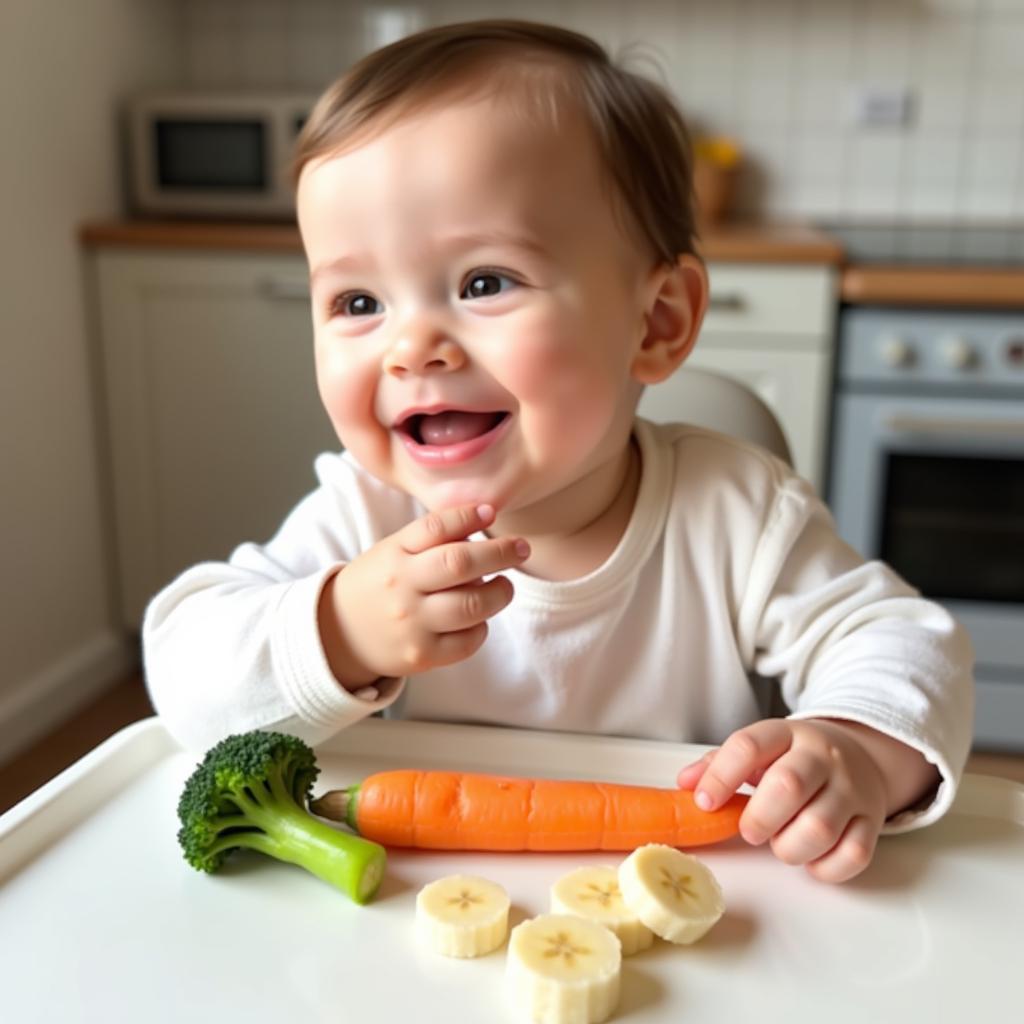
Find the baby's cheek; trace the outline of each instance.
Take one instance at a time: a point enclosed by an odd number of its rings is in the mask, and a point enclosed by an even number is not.
[[[620,383],[614,379],[609,367],[576,346],[524,345],[519,353],[520,359],[509,371],[512,378],[509,389],[517,398],[524,413],[528,412],[554,429],[568,432],[566,436],[592,430],[595,425],[605,421],[616,402]]]
[[[316,379],[321,402],[338,433],[343,431],[356,408],[353,404],[358,392],[354,377],[338,359],[330,354],[325,355],[318,353],[316,361]]]
[[[342,359],[331,353],[325,355],[318,353],[316,364],[318,390],[323,406],[342,444],[358,458],[379,459],[386,446],[386,434],[375,415],[376,376],[368,374],[352,361]]]
[[[505,367],[499,368],[498,376],[504,386],[515,395],[518,400],[536,402],[551,393],[551,389],[557,385],[555,378],[560,369],[555,361],[542,345],[523,344],[516,341],[515,358],[507,359]]]
[[[500,364],[496,368],[498,379],[522,402],[537,403],[550,401],[554,398],[572,398],[577,392],[578,385],[593,373],[587,355],[579,343],[564,339],[557,325],[544,325],[534,333],[528,329],[518,332],[512,344],[505,345],[500,353]]]

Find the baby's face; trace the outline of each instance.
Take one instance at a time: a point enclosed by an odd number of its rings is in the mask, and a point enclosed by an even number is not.
[[[428,509],[486,500],[500,510],[523,509],[563,490],[618,455],[626,444],[639,387],[630,370],[645,330],[644,285],[654,265],[626,235],[614,214],[593,145],[574,114],[558,134],[541,128],[492,99],[477,99],[418,112],[354,149],[307,165],[298,184],[298,217],[311,271],[317,376],[321,397],[343,446],[378,478],[413,495]]]

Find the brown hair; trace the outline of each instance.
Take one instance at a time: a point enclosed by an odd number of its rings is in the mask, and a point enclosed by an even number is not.
[[[338,151],[362,132],[387,127],[417,105],[459,88],[492,87],[503,96],[515,96],[517,91],[502,88],[510,76],[519,80],[519,95],[557,124],[560,103],[576,101],[593,133],[601,159],[632,222],[659,261],[674,263],[680,254],[695,251],[691,154],[686,122],[666,89],[657,83],[616,65],[602,46],[585,35],[560,27],[518,20],[496,19],[445,25],[424,30],[370,53],[341,76],[317,101],[297,141],[291,176],[296,185],[303,168],[309,161]]]

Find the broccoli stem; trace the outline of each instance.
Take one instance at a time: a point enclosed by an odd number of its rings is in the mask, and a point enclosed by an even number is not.
[[[224,838],[225,845],[246,846],[301,867],[347,894],[357,903],[365,903],[374,896],[383,878],[386,854],[380,844],[335,829],[319,821],[296,804],[278,780],[270,779],[270,799],[266,807],[250,796],[251,791],[233,795],[248,822],[263,832],[236,833]]]
[[[344,812],[344,816],[347,823],[352,829],[358,831],[357,816],[357,810],[358,798],[361,787],[359,783],[349,786],[344,792],[345,797]]]

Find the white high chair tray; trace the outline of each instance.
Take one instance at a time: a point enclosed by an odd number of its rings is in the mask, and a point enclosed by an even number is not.
[[[0,819],[0,1018],[11,1022],[238,1021],[505,1022],[522,1020],[504,998],[504,948],[477,960],[446,959],[417,946],[413,926],[415,894],[426,882],[457,871],[484,875],[506,886],[514,903],[510,925],[548,909],[548,888],[562,873],[581,864],[619,863],[620,854],[494,854],[391,851],[385,880],[375,901],[362,907],[299,869],[252,854],[238,855],[215,876],[200,875],[185,864],[176,841],[178,795],[197,758],[181,751],[155,718],[124,729]],[[951,812],[932,828],[882,839],[875,861],[859,879],[839,886],[822,884],[738,839],[693,851],[713,869],[725,892],[727,914],[703,940],[688,948],[662,942],[624,961],[621,1003],[612,1020],[648,1022],[986,1021],[1004,1019],[1019,1002],[1020,955],[1024,945],[1024,787],[1001,780],[968,775]],[[315,790],[344,786],[384,767],[435,767],[673,786],[676,770],[704,749],[665,743],[369,719],[317,750],[323,772]]]

